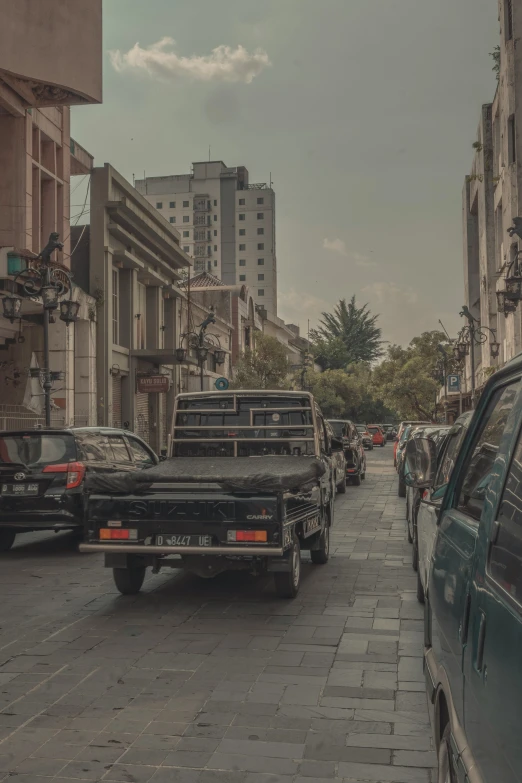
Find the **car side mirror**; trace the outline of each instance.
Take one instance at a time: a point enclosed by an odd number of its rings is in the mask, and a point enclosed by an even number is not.
[[[344,445],[342,439],[339,439],[335,437],[331,437],[331,447],[332,451],[341,451],[344,449]]]
[[[432,487],[435,479],[437,464],[436,444],[430,438],[411,438],[407,443],[404,452],[405,465],[404,476],[405,483],[409,486],[421,489]]]

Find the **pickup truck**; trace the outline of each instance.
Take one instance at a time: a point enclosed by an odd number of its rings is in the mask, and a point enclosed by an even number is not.
[[[246,570],[259,575],[273,573],[277,595],[293,599],[299,590],[301,571],[301,550],[309,550],[313,564],[324,564],[328,561],[330,529],[334,521],[335,481],[332,470],[332,448],[343,447],[329,432],[321,412],[312,395],[305,392],[267,391],[229,391],[180,394],[176,400],[172,427],[171,458],[150,469],[135,472],[91,476],[86,484],[85,507],[85,536],[80,552],[104,552],[106,567],[112,568],[116,586],[123,595],[140,592],[147,566],[156,572],[163,567],[182,568],[208,578],[229,570]]]

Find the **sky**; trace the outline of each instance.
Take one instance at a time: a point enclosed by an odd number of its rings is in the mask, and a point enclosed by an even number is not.
[[[490,0],[240,0],[104,0],[104,104],[73,109],[72,135],[95,156],[95,165],[111,162],[126,178],[188,173],[192,162],[212,158],[231,166],[246,165],[252,183],[273,181],[276,197],[279,316],[307,330],[341,298],[355,297],[378,315],[385,341],[406,345],[417,333],[438,328],[440,318],[452,336],[458,331],[463,294],[461,194],[465,177],[471,167],[481,105],[492,101],[496,86],[490,53],[498,41],[497,2]],[[83,202],[83,187],[78,187],[71,203]]]

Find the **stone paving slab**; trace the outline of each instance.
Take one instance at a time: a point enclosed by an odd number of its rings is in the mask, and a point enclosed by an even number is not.
[[[435,760],[427,712],[422,667],[422,608],[416,603],[410,548],[406,540],[405,503],[398,498],[390,447],[368,455],[367,481],[337,498],[331,560],[324,567],[313,566],[304,554],[302,590],[293,602],[276,599],[272,581],[234,573],[209,581],[168,569],[156,576],[149,575],[139,597],[119,596],[99,556],[77,554],[70,536],[22,535],[12,551],[0,556],[0,591],[4,599],[0,608],[0,781],[15,780],[19,783],[99,781],[118,783],[323,783],[379,783],[435,783]]]

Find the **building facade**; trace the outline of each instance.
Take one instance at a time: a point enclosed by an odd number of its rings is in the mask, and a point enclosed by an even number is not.
[[[135,183],[137,189],[173,225],[179,230],[183,248],[194,260],[195,273],[210,272],[228,285],[246,284],[253,293],[257,302],[272,314],[277,315],[277,271],[275,217],[275,193],[268,183],[250,184],[248,170],[242,166],[229,168],[221,160],[192,163],[192,173],[160,177],[148,177]]]
[[[89,174],[93,158],[70,138],[70,106],[101,102],[102,64],[101,48],[102,0],[80,0],[72,6],[60,0],[6,0],[2,4],[0,34],[0,290],[18,296],[22,289],[16,275],[31,265],[48,241],[50,234],[56,231],[64,245],[63,252],[53,253],[52,261],[56,268],[68,269],[70,265],[70,176],[76,174]],[[43,332],[43,306],[40,297],[23,298],[20,318],[13,323],[0,316],[0,388],[5,389],[0,404],[1,427],[14,427],[40,423],[43,413],[43,398],[39,380],[30,378],[30,369],[44,367]],[[84,398],[75,399],[76,356],[89,347],[92,329],[88,316],[90,298],[78,286],[73,285],[72,297],[81,303],[78,323],[68,327],[56,317],[50,325],[50,369],[63,377],[53,392],[53,419],[56,424],[89,423],[91,411]]]
[[[522,244],[516,235],[511,238],[508,230],[521,213],[522,201],[522,136],[517,130],[522,127],[522,54],[516,44],[522,35],[522,6],[509,0],[499,0],[500,37],[498,59],[498,86],[493,102],[483,105],[476,140],[473,145],[475,152],[470,174],[466,178],[463,193],[463,222],[465,303],[480,326],[493,330],[500,345],[498,359],[491,355],[491,332],[485,342],[474,346],[475,385],[478,390],[493,371],[522,350],[522,306],[505,313],[498,302],[497,292],[506,290],[505,278],[513,273]],[[465,361],[465,394],[469,396],[471,385],[471,355]]]

